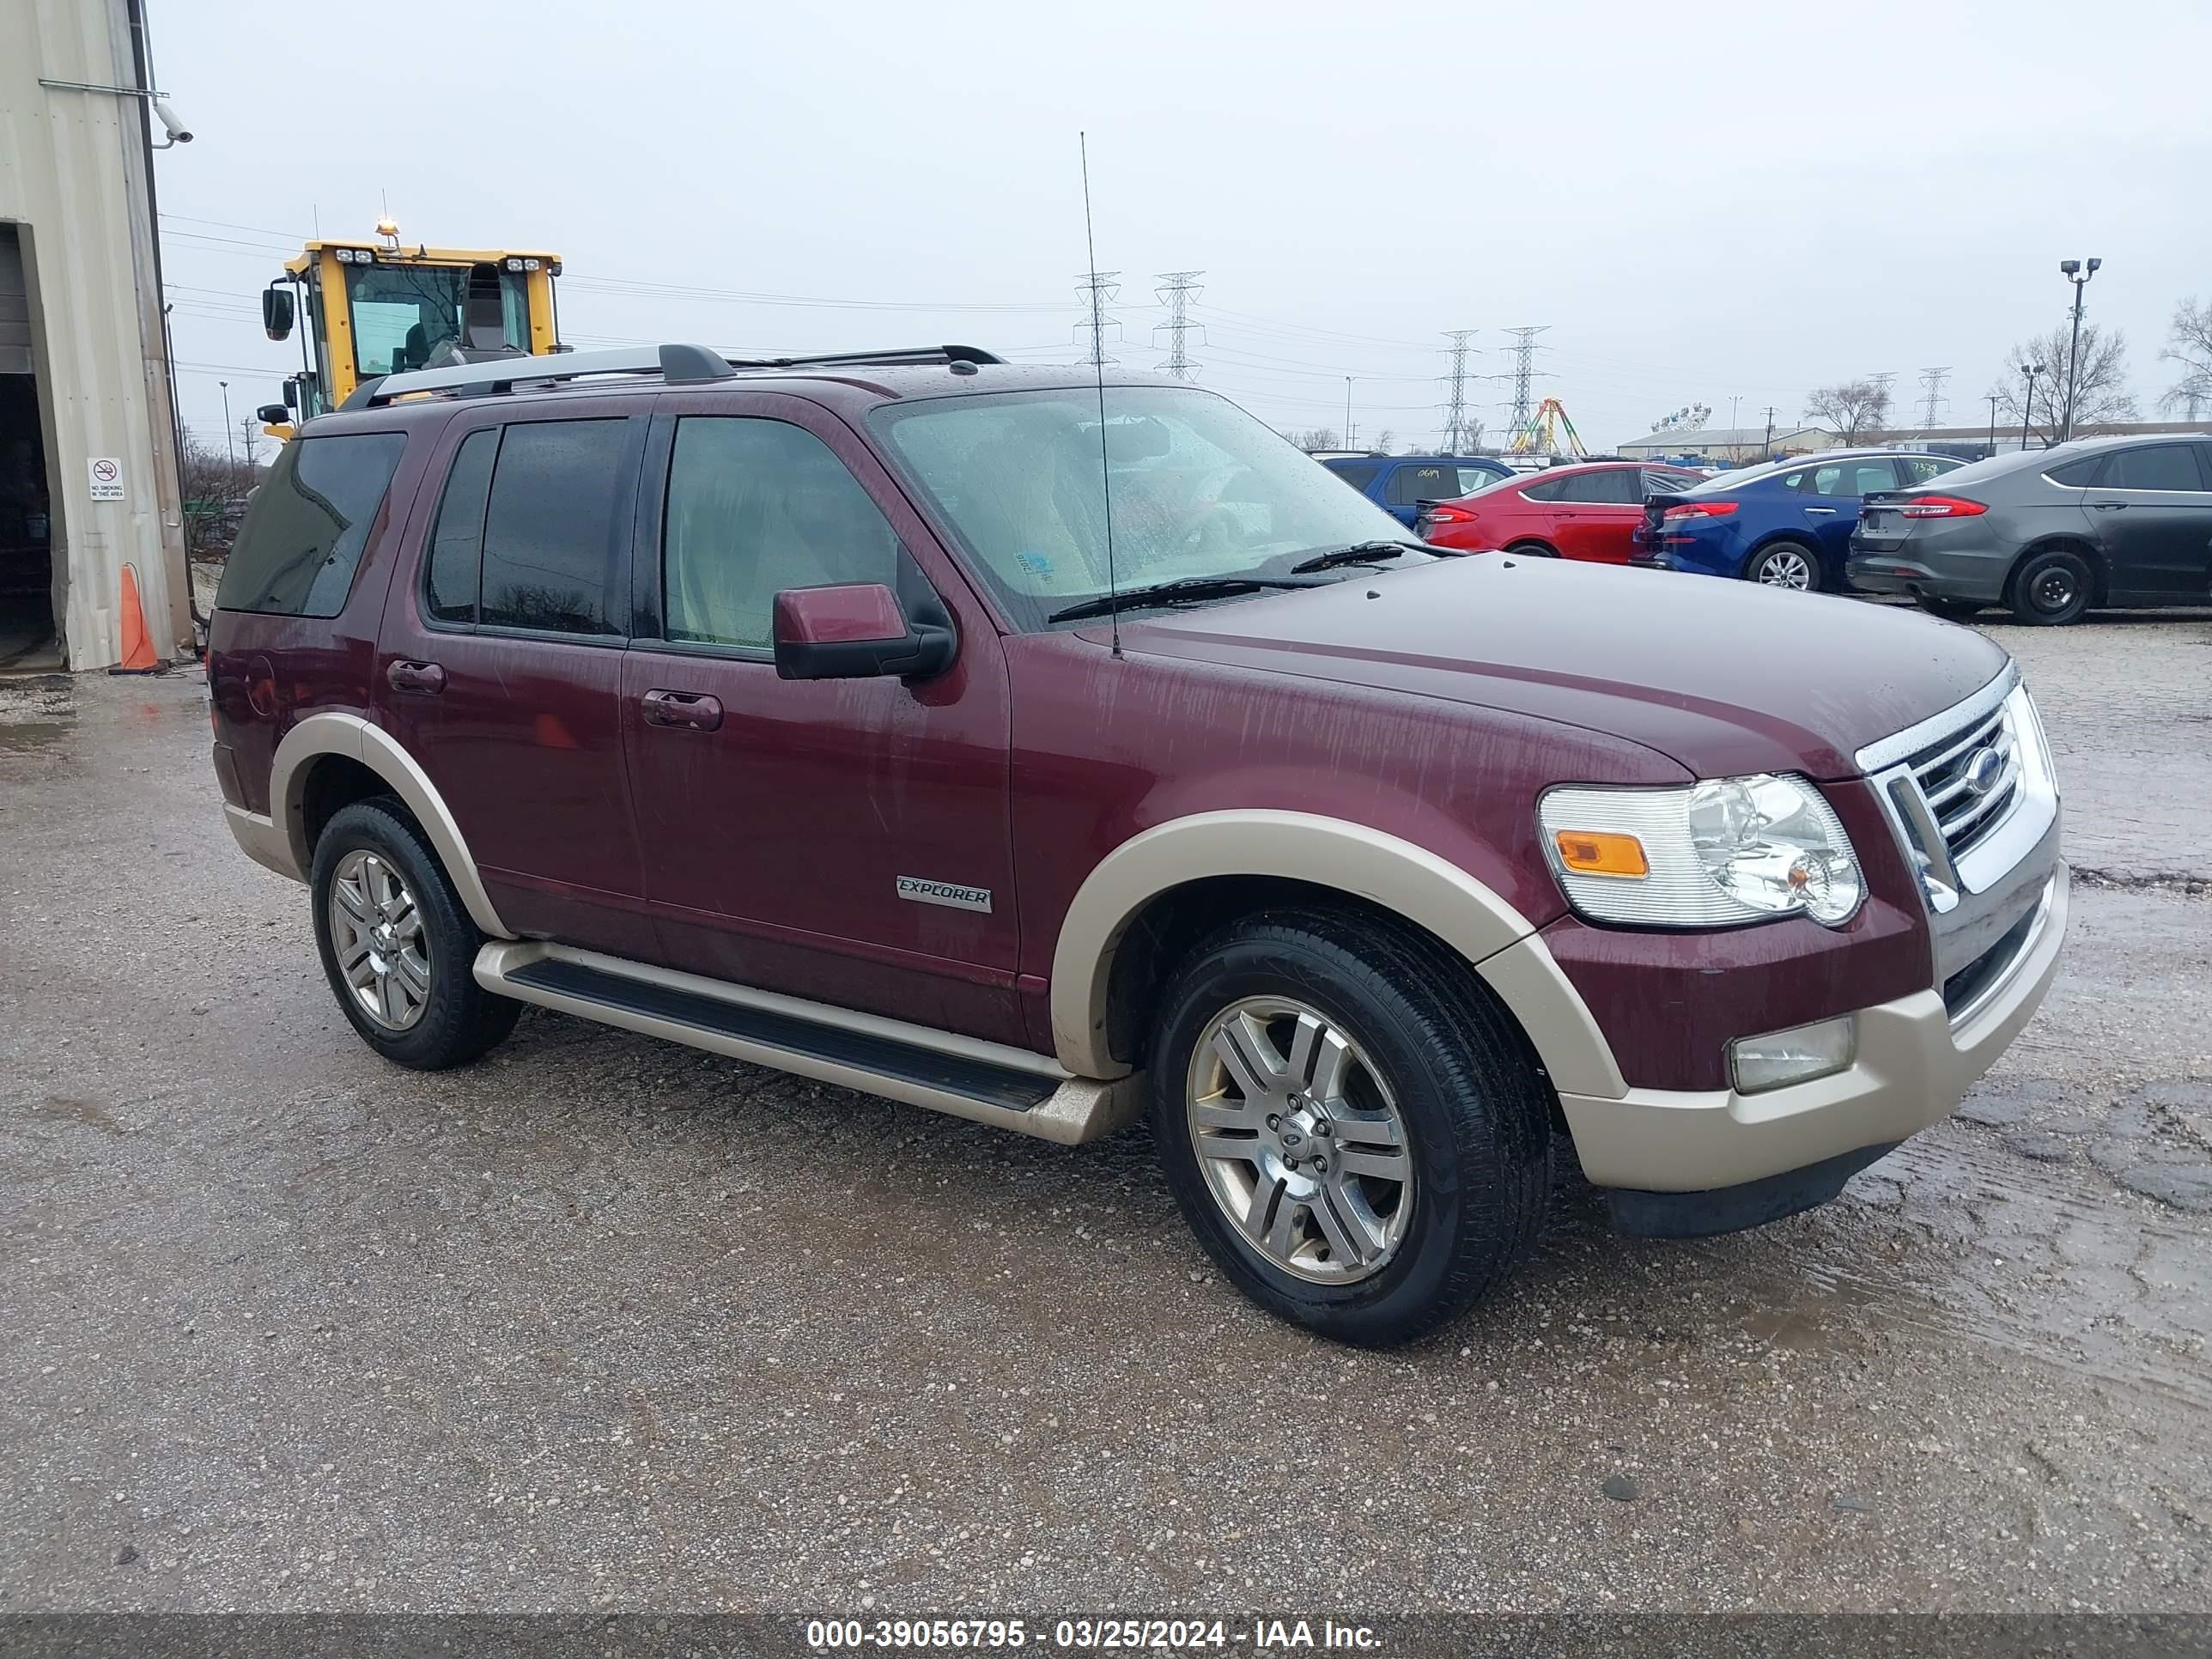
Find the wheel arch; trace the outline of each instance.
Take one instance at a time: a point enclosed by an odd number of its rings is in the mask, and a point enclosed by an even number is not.
[[[2075,553],[2081,558],[2089,570],[2092,584],[2090,607],[2094,608],[2108,604],[2110,574],[2103,551],[2088,535],[2069,531],[2056,531],[2044,535],[2025,544],[2008,566],[2000,590],[1999,604],[2010,605],[2014,599],[2018,575],[2030,560],[2044,553],[2062,550]]]
[[[1133,1007],[1139,1010],[1176,953],[1216,924],[1287,899],[1336,900],[1387,915],[1437,939],[1486,982],[1518,1023],[1558,1090],[1581,1092],[1577,1079],[1602,1097],[1619,1098],[1626,1089],[1605,1037],[1531,922],[1485,884],[1428,849],[1365,826],[1304,813],[1255,809],[1203,812],[1152,827],[1121,844],[1090,873],[1071,904],[1054,948],[1049,996],[1054,1048],[1061,1064],[1076,1075],[1115,1078],[1131,1070]]]
[[[396,795],[423,830],[474,924],[490,938],[514,937],[497,915],[456,819],[426,773],[392,735],[358,715],[325,710],[308,715],[287,731],[272,760],[270,797],[272,815],[289,849],[295,878],[304,881],[313,866],[314,836],[337,808],[373,793]]]
[[[1514,538],[1501,551],[1509,552],[1532,550],[1534,556],[1558,559],[1565,557],[1554,543],[1543,536],[1525,535]]]

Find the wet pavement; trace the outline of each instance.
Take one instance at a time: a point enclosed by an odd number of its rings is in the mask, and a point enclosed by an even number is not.
[[[1611,1237],[1589,1192],[1562,1181],[1552,1234],[1531,1272],[1439,1339],[1389,1355],[1336,1350],[1267,1320],[1219,1282],[1179,1222],[1142,1134],[1067,1152],[538,1012],[482,1066],[431,1078],[385,1067],[351,1036],[315,969],[303,891],[246,862],[219,823],[198,678],[0,681],[0,1608],[641,1607],[793,1611],[1559,1608],[2212,1608],[2212,620],[2202,615],[2045,632],[1993,629],[2027,665],[2057,749],[2080,884],[2063,975],[2043,1012],[1960,1114],[1862,1175],[1836,1205],[1751,1235],[1673,1245]]]

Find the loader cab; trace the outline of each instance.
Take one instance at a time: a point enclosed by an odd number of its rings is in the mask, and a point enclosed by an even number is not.
[[[300,337],[301,366],[283,384],[283,403],[264,405],[260,412],[275,436],[286,437],[298,422],[340,406],[360,384],[382,375],[492,357],[547,354],[558,349],[554,280],[562,269],[558,256],[542,252],[448,250],[401,245],[395,227],[385,221],[377,237],[360,243],[312,241],[263,294],[264,328],[272,340]]]

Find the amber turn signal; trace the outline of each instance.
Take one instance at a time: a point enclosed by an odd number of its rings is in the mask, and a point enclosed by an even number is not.
[[[1567,869],[1581,874],[1624,878],[1641,878],[1649,874],[1649,864],[1640,841],[1632,835],[1612,832],[1586,832],[1563,830],[1555,833],[1555,843],[1562,863]]]

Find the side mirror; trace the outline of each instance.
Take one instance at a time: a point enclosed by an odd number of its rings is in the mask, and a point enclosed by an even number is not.
[[[256,418],[266,424],[281,424],[291,419],[293,411],[288,404],[281,403],[273,403],[259,406],[256,411]]]
[[[262,293],[262,307],[264,329],[268,337],[275,342],[288,339],[292,330],[295,316],[295,298],[289,288],[279,283],[273,283]]]
[[[927,678],[948,669],[957,655],[957,637],[949,623],[910,620],[890,588],[878,583],[786,589],[775,596],[773,622],[775,658],[780,679],[802,680],[894,676],[909,679]]]

